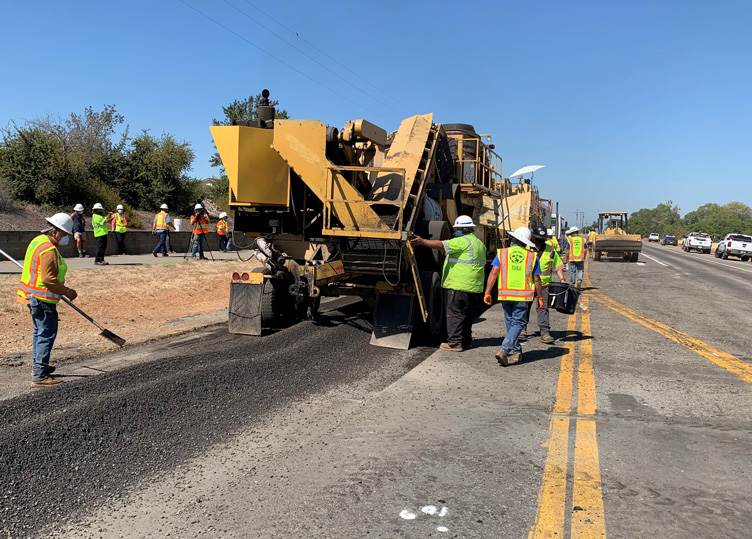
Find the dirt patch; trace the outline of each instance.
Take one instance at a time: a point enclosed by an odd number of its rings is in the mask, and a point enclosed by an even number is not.
[[[109,330],[126,339],[128,347],[216,323],[227,322],[226,309],[228,305],[230,276],[233,271],[248,271],[256,264],[235,260],[199,263],[191,262],[134,267],[112,267],[82,270],[68,273],[66,283],[78,291],[77,305]],[[0,275],[0,317],[4,322],[0,327],[0,361],[6,365],[17,366],[30,363],[32,328],[28,307],[15,301],[19,275]],[[98,329],[66,305],[61,304],[58,309],[60,320],[58,337],[52,354],[52,362],[89,357],[118,348],[100,336]]]

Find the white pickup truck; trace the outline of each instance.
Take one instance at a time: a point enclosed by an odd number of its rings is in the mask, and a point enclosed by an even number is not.
[[[692,232],[682,241],[682,249],[687,252],[695,250],[709,254],[711,251],[712,241],[709,235],[705,233],[696,232]]]
[[[727,234],[719,243],[715,252],[715,257],[726,259],[730,256],[736,256],[745,262],[752,258],[752,236],[741,234]]]

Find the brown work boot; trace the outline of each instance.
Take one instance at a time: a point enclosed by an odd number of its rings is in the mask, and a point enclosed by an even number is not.
[[[65,381],[60,379],[55,379],[51,377],[46,378],[41,380],[32,380],[31,385],[32,388],[40,388],[47,387],[63,383]]]
[[[518,341],[523,342],[521,341],[526,341],[528,336],[527,333],[526,328],[523,328],[519,335],[518,340]]]
[[[514,355],[513,354],[512,359],[513,359],[515,364],[518,364],[522,362],[523,358],[523,357],[522,353],[518,353]]]
[[[545,334],[541,335],[541,341],[545,344],[552,344],[556,341],[555,340],[550,334]]]
[[[581,280],[577,280],[575,284],[575,288],[580,289],[582,288],[582,282]]]
[[[457,352],[462,352],[463,348],[461,344],[457,344],[453,345],[445,342],[446,343],[441,343],[440,348],[442,350]]]
[[[507,353],[502,350],[500,350],[495,354],[495,358],[496,358],[499,364],[505,367],[508,366],[508,358]]]

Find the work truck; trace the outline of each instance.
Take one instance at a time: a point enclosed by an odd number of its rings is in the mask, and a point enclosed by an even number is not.
[[[682,240],[682,249],[686,252],[690,252],[693,250],[708,254],[711,252],[712,244],[712,240],[708,234],[700,232],[692,232]]]
[[[470,215],[476,224],[475,233],[486,246],[489,259],[507,242],[505,231],[536,224],[550,225],[550,203],[540,200],[537,188],[528,181],[512,182],[501,175],[502,161],[488,135],[478,133],[471,124],[436,124],[431,113],[406,118],[393,134],[363,119],[348,121],[341,130],[318,120],[277,119],[265,89],[257,120],[210,128],[230,184],[230,205],[234,213],[233,241],[238,248],[251,248],[262,266],[231,276],[229,326],[232,333],[256,335],[282,318],[288,321],[315,317],[322,297],[359,296],[374,308],[372,345],[407,349],[416,326],[433,339],[441,336],[446,315],[440,277],[445,253],[424,247],[412,247],[409,240],[416,235],[427,239],[446,240],[453,236],[451,225],[459,215]]]
[[[590,248],[591,258],[596,261],[600,261],[604,257],[610,257],[621,258],[628,262],[637,262],[642,248],[641,235],[629,233],[628,212],[599,212],[597,230],[592,238]]]
[[[729,256],[739,257],[742,261],[746,262],[752,258],[752,236],[741,234],[727,234],[719,243],[715,251],[715,256],[718,258],[728,259]]]

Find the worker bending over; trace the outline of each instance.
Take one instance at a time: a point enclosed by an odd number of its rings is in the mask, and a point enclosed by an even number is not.
[[[447,290],[447,307],[446,311],[447,333],[447,342],[440,344],[442,350],[460,352],[471,347],[472,337],[472,320],[473,308],[483,291],[484,269],[486,262],[486,250],[484,244],[474,234],[474,224],[471,217],[463,215],[457,218],[454,223],[455,237],[449,240],[426,240],[418,236],[410,240],[412,246],[424,246],[445,252],[445,258],[442,277],[442,288]]]

